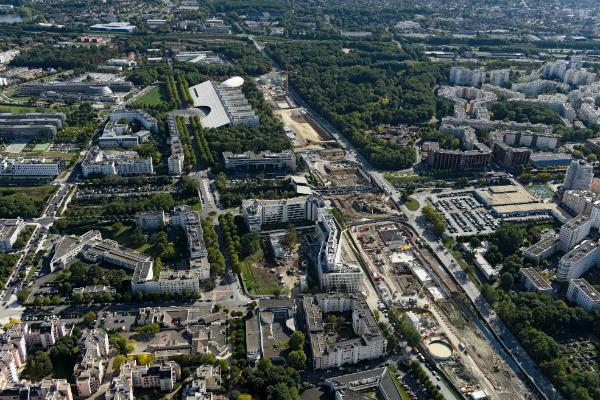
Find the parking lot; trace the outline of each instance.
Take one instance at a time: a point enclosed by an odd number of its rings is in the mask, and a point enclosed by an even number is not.
[[[459,193],[448,193],[430,197],[431,204],[442,214],[447,225],[447,232],[452,236],[457,237],[490,234],[494,232],[500,224],[500,220],[492,215],[490,211],[485,208],[482,203],[478,201],[472,193],[468,192],[463,192]]]

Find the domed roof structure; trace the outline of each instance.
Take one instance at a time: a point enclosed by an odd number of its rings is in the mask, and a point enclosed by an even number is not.
[[[231,88],[235,88],[240,87],[244,84],[244,80],[243,78],[239,76],[235,76],[226,80],[221,83],[221,87]]]

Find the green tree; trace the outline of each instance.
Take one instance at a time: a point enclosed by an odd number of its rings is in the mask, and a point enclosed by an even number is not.
[[[96,323],[97,318],[97,314],[93,311],[89,311],[84,315],[83,320],[84,324],[88,326],[89,327],[94,327]]]
[[[292,248],[298,243],[298,237],[297,233],[296,228],[293,224],[289,224],[287,229],[287,233],[286,238],[287,247],[291,249]]]
[[[290,337],[290,339],[288,343],[290,350],[294,351],[303,349],[305,340],[305,336],[302,332],[298,331],[295,331]]]
[[[43,351],[38,352],[29,356],[24,370],[22,376],[31,380],[38,381],[44,378],[49,375],[53,372],[53,366],[48,353]]]

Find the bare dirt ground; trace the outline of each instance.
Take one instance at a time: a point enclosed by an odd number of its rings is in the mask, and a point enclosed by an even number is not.
[[[280,117],[284,125],[288,125],[291,126],[295,134],[300,136],[308,145],[313,144],[318,144],[326,142],[310,124],[306,120],[302,115],[299,115],[300,110],[285,110],[274,110],[273,112]]]
[[[481,371],[495,388],[495,394],[499,394],[498,400],[524,399],[529,391],[506,362],[497,353],[474,322],[476,318],[471,307],[462,296],[456,296],[449,300],[438,303],[438,307],[447,319],[448,325],[461,340],[467,352],[475,362]],[[445,364],[444,369],[456,382],[460,382],[465,386],[478,382],[470,370]]]

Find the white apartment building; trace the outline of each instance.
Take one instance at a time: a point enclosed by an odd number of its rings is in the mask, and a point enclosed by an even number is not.
[[[258,231],[261,230],[263,225],[277,224],[307,220],[316,220],[316,205],[311,197],[298,197],[294,198],[279,200],[244,200],[242,203],[242,213],[250,229]]]
[[[170,175],[182,175],[184,168],[184,156],[182,144],[179,135],[176,124],[175,118],[173,114],[168,114],[167,119],[167,124],[169,132],[169,141],[171,149],[171,154],[169,157],[167,162],[168,166],[168,170]]]
[[[449,82],[454,85],[463,86],[467,86],[480,87],[484,83],[485,79],[485,71],[481,70],[473,70],[463,67],[452,67],[450,71]]]
[[[592,267],[597,266],[600,254],[598,243],[590,240],[584,240],[583,242],[571,250],[560,259],[556,274],[556,280],[560,282],[566,282],[580,277]]]
[[[587,190],[568,190],[563,193],[562,201],[563,205],[576,214],[581,214],[590,215],[592,211],[592,208],[596,205],[600,206],[600,202],[598,202],[596,194],[591,191]]]
[[[133,122],[134,121],[140,124],[144,129],[154,133],[158,133],[158,121],[143,110],[120,110],[114,112],[110,114],[109,119],[110,122],[118,122],[122,120],[125,120],[129,122]]]
[[[177,380],[182,375],[178,364],[172,361],[159,364],[145,365],[135,365],[131,370],[131,375],[134,388],[135,387],[140,387],[144,389],[154,388],[158,388],[162,391],[168,392],[172,391]]]
[[[503,86],[509,82],[510,80],[510,69],[503,69],[501,70],[493,70],[489,72],[490,83],[495,86]]]
[[[571,301],[589,312],[600,308],[600,293],[590,284],[584,279],[570,279],[566,295],[567,300]]]
[[[105,394],[105,400],[134,400],[133,391],[133,385],[131,375],[124,376],[122,372],[118,377],[113,377],[110,387]]]
[[[13,246],[22,230],[24,229],[26,225],[24,220],[20,218],[15,219],[0,219],[0,252],[9,252],[13,250]]]
[[[581,242],[586,237],[587,237],[592,227],[592,219],[588,216],[582,214],[573,218],[561,226],[560,231],[558,249],[567,252]]]
[[[57,176],[60,172],[65,162],[61,159],[33,158],[28,159],[26,158],[18,158],[13,160],[10,166],[10,174],[17,176],[49,177]]]
[[[580,107],[578,113],[579,118],[583,121],[589,124],[596,124],[600,118],[600,110],[596,108],[593,103],[584,102]]]
[[[156,293],[172,295],[175,294],[179,295],[197,293],[200,291],[200,274],[195,270],[182,270],[178,271],[161,271],[157,280],[148,280],[141,283],[132,282],[132,290],[135,292],[140,292],[145,294],[152,293]]]
[[[119,175],[124,176],[149,175],[154,175],[153,162],[152,156],[147,158],[135,159],[123,160],[116,162],[116,168]]]
[[[328,292],[341,292],[354,293],[359,292],[362,288],[362,282],[364,277],[361,269],[358,265],[345,262],[341,258],[342,251],[341,232],[332,214],[323,209],[319,209],[316,227],[316,246],[319,250],[315,253],[313,257],[316,267],[321,290]]]
[[[183,172],[184,163],[184,159],[181,147],[181,144],[179,140],[177,140],[178,146],[171,140],[172,155],[167,160],[169,175],[181,175]],[[174,149],[179,149],[174,152],[173,148]]]
[[[208,255],[203,236],[203,232],[200,220],[197,213],[195,213],[189,205],[180,205],[175,207],[171,216],[171,223],[174,225],[179,227],[185,231],[188,244],[188,249],[190,253],[190,258],[194,260],[206,258]]]
[[[565,74],[563,79],[564,83],[575,86],[579,86],[592,84],[596,79],[596,74],[585,70],[572,69],[568,69]]]
[[[571,163],[566,173],[563,184],[563,190],[590,190],[593,178],[593,166],[585,161],[583,160],[573,160]]]
[[[101,161],[103,162],[91,163],[81,163],[82,173],[83,177],[87,177],[91,175],[102,175],[100,176],[116,175],[117,171],[115,165],[113,161]]]

